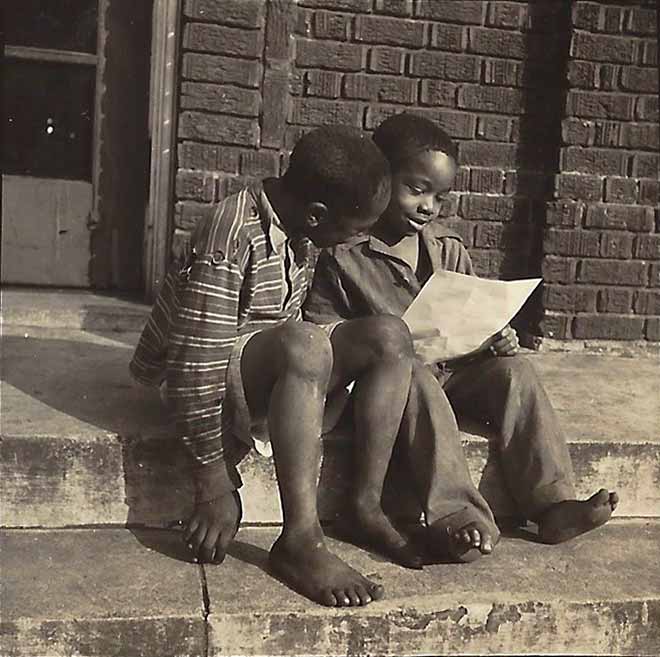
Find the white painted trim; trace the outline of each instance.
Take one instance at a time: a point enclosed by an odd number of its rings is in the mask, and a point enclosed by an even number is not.
[[[144,241],[144,264],[145,294],[148,300],[153,300],[162,282],[166,271],[171,228],[176,137],[176,112],[179,30],[182,0],[154,0],[153,12],[149,126],[151,137],[151,154],[149,198],[146,211]]]

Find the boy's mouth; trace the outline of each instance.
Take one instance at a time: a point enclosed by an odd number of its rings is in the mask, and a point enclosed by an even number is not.
[[[410,216],[406,216],[407,220],[411,223],[417,226],[422,227],[426,225],[428,223],[429,219],[427,218],[423,219],[415,217]]]

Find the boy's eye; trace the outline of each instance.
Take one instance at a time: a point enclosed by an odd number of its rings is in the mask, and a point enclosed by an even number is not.
[[[424,189],[416,185],[409,184],[408,187],[411,191],[414,194],[418,195],[424,193],[425,191]]]

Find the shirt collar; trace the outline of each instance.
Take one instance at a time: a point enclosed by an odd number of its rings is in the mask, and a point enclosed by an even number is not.
[[[281,250],[289,239],[283,224],[271,204],[264,190],[262,182],[259,182],[252,185],[250,189],[254,204],[254,213],[258,215],[260,219],[262,227],[267,238],[271,252],[281,253]]]

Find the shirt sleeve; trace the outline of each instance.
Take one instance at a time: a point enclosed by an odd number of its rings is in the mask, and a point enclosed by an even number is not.
[[[321,325],[335,322],[339,319],[352,319],[354,315],[351,311],[349,298],[342,285],[336,262],[332,255],[326,251],[322,251],[318,258],[315,269],[312,284],[303,306],[303,315],[305,320]]]
[[[451,238],[444,238],[440,240],[442,246],[441,253],[441,265],[444,270],[469,275],[475,274],[470,256],[467,250],[460,240]]]
[[[178,309],[172,323],[167,365],[168,400],[178,435],[189,449],[197,466],[196,479],[198,501],[207,501],[240,487],[241,481],[235,466],[246,450],[223,423],[223,403],[226,387],[226,376],[230,355],[237,336],[239,297],[244,273],[237,262],[227,259],[222,252],[199,254],[190,268],[187,279],[181,290]]]

